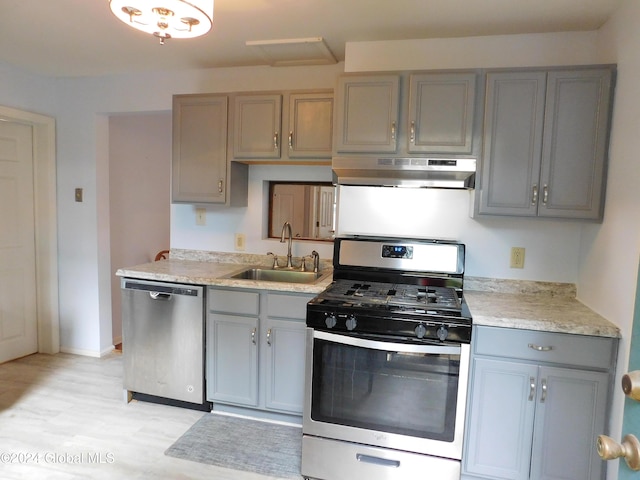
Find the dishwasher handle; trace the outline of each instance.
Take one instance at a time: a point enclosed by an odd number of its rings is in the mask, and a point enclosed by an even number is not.
[[[203,286],[155,282],[145,282],[126,279],[123,281],[122,286],[123,290],[136,290],[138,291],[149,292],[151,298],[155,300],[168,300],[174,295],[178,295],[194,297],[201,297],[203,294]]]
[[[164,293],[156,291],[152,291],[148,293],[150,294],[149,295],[152,300],[167,301],[171,299],[172,295],[167,293]]]

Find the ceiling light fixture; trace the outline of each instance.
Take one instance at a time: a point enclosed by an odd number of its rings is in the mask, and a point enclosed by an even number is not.
[[[164,44],[166,39],[173,38],[191,38],[203,35],[209,32],[212,26],[214,0],[157,0],[153,1],[145,0],[109,0],[111,10],[115,16],[128,25],[132,27],[160,38],[160,44]]]

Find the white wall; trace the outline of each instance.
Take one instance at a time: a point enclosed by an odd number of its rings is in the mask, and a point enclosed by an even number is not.
[[[473,276],[512,279],[532,279],[542,281],[575,283],[578,270],[578,247],[580,240],[581,224],[573,222],[518,218],[488,217],[473,219],[469,214],[473,199],[473,191],[455,190],[365,187],[350,187],[340,186],[339,191],[339,206],[337,230],[341,234],[376,234],[384,236],[401,236],[457,240],[466,244],[465,274]],[[525,247],[525,269],[509,269],[511,246]]]
[[[170,247],[170,183],[171,161],[171,111],[144,114],[113,115],[109,117],[109,158],[108,162],[109,196],[110,265],[112,301],[111,305],[112,337],[116,345],[122,338],[120,279],[113,274],[122,266],[140,264],[153,261],[157,253]]]
[[[244,233],[246,241],[245,252],[264,254],[271,250],[279,256],[286,253],[286,246],[280,243],[278,239],[267,239],[268,180],[297,181],[331,181],[331,170],[329,166],[273,166],[251,165],[249,171],[248,207],[229,208],[212,206],[207,208],[206,226],[197,226],[195,222],[195,207],[190,205],[172,204],[172,221],[171,244],[173,248],[234,252],[234,233]],[[314,248],[322,258],[331,258],[334,244],[326,242],[294,241],[292,245],[292,254],[296,256],[309,255]]]
[[[108,115],[113,114],[170,111],[173,94],[186,93],[273,90],[303,88],[332,88],[343,66],[338,64],[326,67],[284,68],[252,67],[110,76],[104,77],[59,79],[55,81],[54,95],[57,103],[58,140],[58,158],[60,293],[61,346],[63,351],[97,355],[110,349],[113,341],[111,323],[111,283],[113,274],[109,257],[109,193],[105,179],[108,175]],[[231,225],[236,225],[244,215],[243,211],[222,210],[211,214],[213,218],[200,233],[214,229],[219,234],[216,241],[210,242],[206,232],[203,238],[196,235],[193,249],[222,250],[223,242],[219,239],[232,237],[234,230],[225,226],[226,217],[232,218]],[[191,224],[192,216],[177,206],[172,212],[171,237],[180,236],[181,229]],[[73,192],[76,187],[84,188],[85,200],[82,204],[74,202]],[[265,253],[266,249],[256,246],[257,253]]]

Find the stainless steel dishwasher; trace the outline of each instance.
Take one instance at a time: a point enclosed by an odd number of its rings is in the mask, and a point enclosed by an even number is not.
[[[204,286],[188,285],[124,278],[121,281],[122,301],[124,383],[125,394],[128,401],[132,398],[155,401],[170,400],[162,402],[209,410],[211,405],[205,402],[204,365]]]

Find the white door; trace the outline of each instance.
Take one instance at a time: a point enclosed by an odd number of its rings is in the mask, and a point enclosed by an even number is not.
[[[323,186],[319,188],[318,215],[316,224],[318,230],[315,235],[315,238],[331,238],[335,232],[333,222],[334,216],[335,194],[335,187],[331,186]]]
[[[7,122],[0,122],[0,363],[37,352],[36,272],[35,267],[35,233],[32,126]]]
[[[280,235],[283,224],[288,221],[291,224],[293,237],[308,237],[305,222],[305,202],[306,186],[297,184],[278,184],[274,189],[272,202],[273,206],[272,217],[272,235],[276,237]]]

